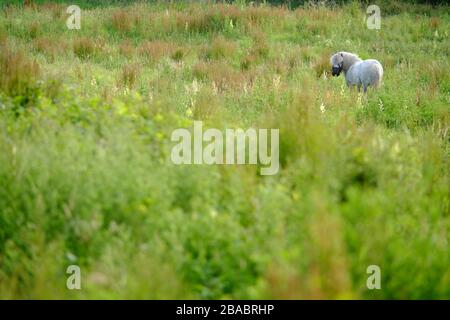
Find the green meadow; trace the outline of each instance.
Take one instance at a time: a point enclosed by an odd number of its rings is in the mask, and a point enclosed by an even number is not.
[[[39,1],[28,5],[0,3],[0,298],[5,299],[440,299],[450,299],[450,139],[450,7],[380,0],[381,30],[366,28],[366,2],[354,2],[336,5],[325,2],[294,7],[236,1],[231,3],[165,1],[147,2],[117,1],[81,1],[81,29],[69,29],[66,25],[68,3]],[[171,160],[171,134],[177,127],[192,130],[194,120],[202,121],[204,128],[232,129],[279,128],[279,173],[263,177],[259,165],[174,165]],[[343,76],[331,77],[330,55],[340,50],[379,60],[384,66],[383,86],[365,96],[347,89]],[[69,290],[66,286],[68,265],[80,266],[82,290]],[[382,288],[371,290],[366,286],[369,265],[380,266]]]

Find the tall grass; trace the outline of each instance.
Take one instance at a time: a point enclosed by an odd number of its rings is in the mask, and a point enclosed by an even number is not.
[[[37,82],[40,76],[41,71],[38,63],[33,59],[28,57],[23,51],[10,49],[5,43],[5,46],[0,53],[0,67],[2,71],[0,75],[0,90],[5,94],[12,97],[17,97],[21,101],[26,103],[37,94],[38,87]]]
[[[87,59],[91,57],[98,51],[99,47],[97,43],[96,43],[94,39],[87,37],[80,37],[73,40],[73,51],[77,57],[81,58],[82,59]]]
[[[136,82],[139,75],[140,69],[138,65],[134,64],[128,64],[123,67],[122,70],[120,77],[120,83],[132,90]]]

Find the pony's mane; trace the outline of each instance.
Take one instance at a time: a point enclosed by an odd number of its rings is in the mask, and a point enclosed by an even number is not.
[[[344,63],[343,64],[343,69],[345,73],[350,67],[352,65],[356,62],[362,61],[361,60],[358,56],[358,55],[352,53],[346,52],[342,51],[344,52],[340,52],[343,54]]]

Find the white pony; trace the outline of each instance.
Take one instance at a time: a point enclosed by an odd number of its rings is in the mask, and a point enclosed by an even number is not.
[[[354,54],[342,51],[332,55],[330,61],[332,65],[332,76],[339,76],[342,70],[344,73],[347,85],[349,87],[357,86],[359,92],[362,85],[365,93],[367,92],[367,87],[370,86],[377,88],[381,83],[383,75],[383,68],[380,62],[374,59],[362,60],[356,55]]]

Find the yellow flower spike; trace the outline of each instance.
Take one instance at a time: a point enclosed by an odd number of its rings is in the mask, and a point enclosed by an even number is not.
[[[164,133],[160,132],[157,132],[156,134],[156,138],[158,141],[162,141],[164,138]]]
[[[126,105],[122,102],[120,102],[119,104],[118,102],[117,110],[117,114],[123,116],[121,115],[126,115],[128,113],[128,109]]]
[[[154,121],[158,122],[162,122],[164,119],[163,115],[159,113],[157,113],[154,117]]]
[[[144,204],[140,204],[138,207],[138,211],[142,213],[145,213],[147,210],[147,208]]]
[[[192,125],[192,121],[189,119],[184,118],[180,120],[180,126],[183,127],[190,127]]]

